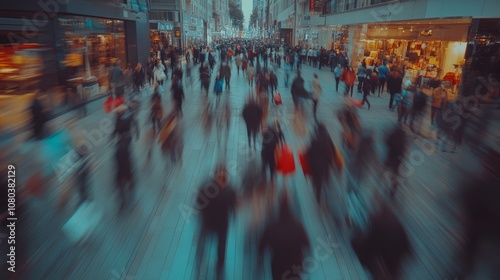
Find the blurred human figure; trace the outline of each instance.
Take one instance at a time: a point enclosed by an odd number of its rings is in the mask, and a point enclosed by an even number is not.
[[[202,62],[202,63],[199,69],[199,74],[201,83],[201,87],[205,92],[208,96],[209,91],[210,81],[210,71],[206,64]]]
[[[415,93],[413,105],[412,110],[410,116],[410,127],[413,133],[422,135],[421,134],[421,128],[424,115],[424,112],[427,105],[427,95],[421,91],[416,89],[417,88],[413,88],[412,91],[416,92]]]
[[[275,177],[276,173],[276,164],[275,153],[276,149],[284,143],[285,139],[278,120],[276,119],[273,125],[269,125],[263,133],[263,140],[261,153],[262,161],[263,174],[267,174],[266,169],[269,169],[271,182],[274,182]]]
[[[336,155],[336,148],[324,124],[320,123],[317,126],[306,153],[307,160],[310,168],[312,181],[318,206],[321,202],[321,196],[324,185],[329,181],[334,162]]]
[[[340,79],[343,73],[343,70],[340,64],[339,64],[335,66],[334,70],[333,70],[336,83],[336,91],[338,94],[339,82],[340,84]]]
[[[237,54],[235,57],[235,62],[237,70],[238,77],[240,74],[240,69],[242,65],[242,59],[240,55],[241,54]]]
[[[284,79],[285,87],[287,88],[289,87],[289,83],[291,72],[291,67],[289,63],[285,63],[284,66]]]
[[[118,189],[120,196],[121,202],[119,210],[121,212],[124,210],[128,203],[131,203],[133,199],[135,188],[131,156],[130,147],[129,143],[124,139],[120,139],[117,144],[115,156],[115,162],[117,167],[116,174],[116,185]]]
[[[411,256],[411,246],[408,235],[406,231],[397,217],[394,213],[387,205],[383,205],[379,211],[370,218],[370,226],[365,233],[360,230],[356,233],[351,241],[351,244],[360,262],[370,273],[374,280],[394,280],[401,279],[401,264],[405,257]]]
[[[362,85],[362,90],[363,96],[362,103],[363,107],[365,103],[368,104],[368,108],[369,110],[371,106],[368,100],[368,96],[369,96],[374,86],[373,79],[372,81],[370,77],[371,73],[371,70],[366,70],[366,76],[367,77],[363,78]]]
[[[465,105],[454,102],[449,102],[445,99],[442,109],[437,119],[438,132],[437,136],[440,142],[441,150],[444,152],[448,152],[455,153],[456,149],[462,142],[465,129],[468,120],[463,113],[460,108],[465,108]],[[449,151],[448,148],[452,148]]]
[[[213,178],[201,186],[196,199],[197,209],[200,209],[201,219],[201,225],[196,257],[197,268],[199,269],[205,252],[205,243],[210,234],[214,234],[217,238],[217,279],[221,279],[223,270],[225,263],[227,236],[230,218],[234,214],[236,206],[236,194],[229,182],[229,175],[225,167],[222,165],[217,167]]]
[[[490,258],[496,258],[496,256],[486,256],[484,248],[496,248],[500,242],[500,209],[498,201],[500,200],[500,153],[497,148],[483,144],[483,148],[477,147],[479,154],[478,158],[482,165],[476,174],[466,174],[466,179],[460,189],[461,203],[461,208],[464,218],[464,239],[463,250],[460,255],[463,257],[461,266],[460,279],[468,279],[472,278],[474,270],[478,263],[486,264],[489,262],[481,262],[481,257]],[[499,270],[496,266],[493,271],[498,275]]]
[[[440,115],[443,106],[445,105],[446,101],[446,91],[445,87],[442,83],[441,85],[433,90],[432,97],[431,118],[431,124],[435,125],[436,115]]]
[[[223,79],[224,79],[226,89],[230,89],[231,70],[231,69],[228,63],[223,63],[220,68],[219,72],[219,76]]]
[[[271,94],[272,94],[277,91],[278,87],[278,79],[274,71],[270,71],[269,76],[269,85],[271,90]]]
[[[172,84],[172,97],[174,101],[174,106],[176,113],[182,116],[183,114],[182,107],[182,103],[185,98],[184,92],[180,79],[176,76],[175,75]]]
[[[382,65],[378,67],[378,75],[379,79],[378,88],[378,97],[380,97],[384,90],[387,79],[389,74],[389,70],[387,66],[385,60]]]
[[[301,279],[301,270],[293,269],[297,266],[299,266],[304,262],[305,254],[310,248],[310,242],[306,231],[303,225],[298,219],[294,217],[289,200],[288,195],[284,194],[280,199],[279,212],[279,217],[268,225],[265,229],[259,243],[259,264],[262,264],[265,251],[269,250],[271,257],[272,280],[292,279],[288,277],[296,276],[294,279]]]
[[[175,68],[174,70],[173,68],[173,74],[172,79],[177,78],[177,83],[181,85],[182,85],[183,77],[183,73],[182,66],[181,64],[177,64]]]
[[[340,80],[344,82],[346,86],[346,89],[344,93],[344,96],[349,96],[349,91],[350,93],[351,98],[353,94],[353,90],[355,82],[356,76],[352,67],[348,66],[349,67],[345,67],[342,74],[340,78]]]
[[[154,84],[158,84],[161,86],[163,86],[164,81],[167,79],[167,75],[165,73],[165,67],[161,61],[157,60],[155,64],[155,66],[153,70],[154,80]]]
[[[322,90],[322,88],[318,78],[318,74],[314,73],[314,77],[311,83],[312,85],[313,92],[312,94],[313,108],[313,112],[314,118],[317,122],[317,107],[318,103]]]
[[[358,65],[357,73],[358,81],[358,89],[357,87],[358,93],[362,93],[364,82],[367,76],[367,72],[366,63],[364,60],[359,67]]]
[[[163,117],[163,109],[161,101],[161,96],[158,91],[159,90],[155,89],[154,92],[151,97],[151,111],[150,116],[152,124],[153,132],[154,134],[160,128],[160,124],[161,120]]]
[[[291,92],[295,108],[296,109],[300,108],[299,107],[299,99],[304,97],[308,94],[306,94],[306,90],[304,84],[305,82],[301,75],[301,71],[299,70],[297,71],[297,75],[295,78],[292,83]]]
[[[78,149],[78,159],[76,163],[77,165],[76,174],[78,190],[80,197],[80,203],[84,202],[91,198],[91,196],[89,193],[89,186],[91,167],[92,166],[89,152],[82,149]]]
[[[406,132],[405,132],[402,127],[400,123],[393,130],[386,139],[386,144],[388,149],[388,153],[386,162],[386,166],[389,172],[387,177],[390,178],[390,194],[393,198],[399,186],[400,174],[400,168],[406,154],[408,146],[408,141]]]
[[[136,67],[135,68],[133,75],[134,85],[134,89],[135,91],[139,91],[143,89],[145,76],[144,70],[141,63],[138,63]]]
[[[110,70],[109,75],[109,81],[111,89],[110,94],[112,96],[116,96],[117,92],[116,91],[118,87],[122,87],[124,82],[123,72],[121,68],[120,67],[120,60],[116,60],[113,64],[113,66]]]
[[[253,85],[255,74],[255,69],[253,65],[253,64],[250,63],[248,66],[246,74],[249,86],[252,87]]]
[[[39,140],[43,138],[45,124],[47,121],[47,113],[40,99],[41,97],[41,93],[37,92],[33,101],[30,108],[32,116],[33,135],[34,139]]]
[[[341,124],[343,129],[343,142],[349,149],[354,150],[357,146],[359,135],[361,132],[361,126],[358,115],[355,108],[351,104],[346,103],[342,109],[337,113],[337,117]]]
[[[116,114],[115,121],[115,128],[113,132],[110,136],[111,140],[117,137],[119,141],[126,143],[130,143],[135,135],[138,140],[140,131],[136,120],[133,114],[125,104],[121,104],[118,108],[115,109]]]
[[[256,141],[257,135],[261,127],[261,123],[263,115],[263,109],[259,105],[255,99],[251,97],[245,106],[242,113],[243,118],[246,124],[247,128],[248,143],[249,147],[252,147],[252,141],[255,150],[256,148]]]
[[[396,68],[391,68],[391,71],[387,79],[387,89],[390,95],[389,106],[389,110],[393,110],[395,106],[394,105],[395,96],[402,93],[402,85],[403,81],[402,76],[399,71],[398,72]]]
[[[184,142],[183,139],[183,135],[177,111],[172,111],[165,119],[162,124],[162,128],[159,135],[159,142],[161,147],[162,153],[165,157],[169,156],[172,162],[176,163],[180,161],[182,166],[182,155]]]
[[[414,92],[412,92],[416,89],[412,87],[412,83],[409,79],[404,82],[404,88],[401,94],[401,102],[399,102],[398,109],[398,121],[399,123],[403,122],[405,124],[407,123],[408,117],[410,114],[413,107],[414,97]]]

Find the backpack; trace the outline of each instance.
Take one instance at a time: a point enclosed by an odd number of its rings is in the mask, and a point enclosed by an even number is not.
[[[402,102],[404,106],[408,108],[412,108],[413,106],[413,98],[412,100],[413,93],[409,91],[405,90],[403,90],[402,98]]]
[[[223,80],[224,79],[221,78],[217,79],[215,83],[214,88],[215,93],[219,94],[222,93],[223,89]]]

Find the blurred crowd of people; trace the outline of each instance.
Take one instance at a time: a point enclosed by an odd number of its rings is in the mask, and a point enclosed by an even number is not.
[[[249,213],[245,258],[256,258],[255,272],[264,273],[266,254],[270,255],[272,279],[307,279],[302,263],[311,252],[311,240],[299,209],[295,182],[288,179],[300,169],[312,187],[319,217],[333,220],[340,231],[351,232],[351,245],[360,262],[375,279],[401,279],[401,265],[413,252],[410,238],[393,206],[401,180],[401,167],[406,159],[413,135],[422,135],[428,96],[409,81],[404,79],[403,69],[395,65],[389,68],[385,62],[369,71],[363,61],[356,71],[344,54],[332,50],[292,47],[276,43],[236,39],[218,42],[212,46],[194,46],[185,50],[185,64],[181,63],[176,49],[161,49],[159,55],[153,54],[148,64],[122,70],[117,62],[109,74],[112,90],[105,104],[114,116],[114,127],[109,140],[114,150],[115,182],[119,195],[119,212],[123,213],[136,199],[135,161],[131,150],[141,137],[149,138],[147,158],[150,162],[156,146],[175,165],[182,166],[184,146],[183,111],[186,90],[193,90],[192,70],[199,64],[199,77],[202,93],[198,96],[190,94],[188,98],[202,100],[200,111],[201,123],[208,138],[216,130],[218,142],[226,141],[232,128],[230,119],[241,117],[246,124],[249,150],[254,152],[260,149],[260,161],[251,162],[241,182],[232,181],[225,159],[221,159],[214,173],[200,188],[194,205],[201,213],[196,269],[200,268],[204,258],[205,244],[211,234],[217,236],[217,279],[223,279],[228,231],[232,218],[238,219]],[[466,252],[463,275],[473,271],[481,240],[490,233],[499,233],[500,212],[497,201],[500,196],[498,151],[492,148],[483,152],[477,157],[483,161],[484,173],[469,179],[465,185],[463,206],[465,235],[464,247]],[[301,72],[304,63],[317,68],[329,67],[336,82],[335,91],[344,97],[341,109],[331,113],[342,128],[340,143],[335,143],[326,123],[318,116],[317,109],[323,90],[318,74],[314,73],[308,90]],[[370,109],[369,95],[381,96],[387,91],[390,95],[389,110],[397,110],[395,125],[386,136],[385,143],[387,154],[382,157],[377,154],[375,137],[359,117],[358,110],[366,103]],[[444,112],[450,112],[461,118],[447,99],[446,91],[439,82],[432,88],[431,121],[437,125],[443,151],[451,144],[451,152],[461,143],[465,122],[456,127]],[[294,114],[303,125],[314,124],[308,144],[300,150],[293,151],[290,143],[295,136],[284,131],[279,110],[282,94],[278,92],[278,81],[284,81],[284,87],[289,88],[294,107]],[[88,183],[92,164],[88,153],[80,147],[74,147],[78,154],[78,189],[82,203],[92,198]],[[248,82],[248,94],[240,116],[231,116],[229,97],[235,66],[237,78]],[[41,140],[46,120],[41,103],[35,99],[32,108],[34,137]],[[166,83],[170,78],[172,109],[165,109]],[[357,81],[357,92],[364,94],[360,102],[353,100],[353,92]],[[147,96],[142,90],[148,83],[153,92]],[[145,120],[139,113],[139,108],[147,108]],[[388,173],[389,181],[374,179]],[[294,152],[301,159],[295,167]],[[305,106],[310,101],[311,111]],[[124,90],[129,84],[132,90]]]

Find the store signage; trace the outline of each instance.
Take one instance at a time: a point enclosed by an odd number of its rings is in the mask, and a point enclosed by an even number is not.
[[[309,0],[309,11],[312,12],[314,11],[315,5],[316,0]]]
[[[157,28],[158,30],[167,31],[172,31],[174,27],[173,24],[169,23],[158,23],[158,27]]]

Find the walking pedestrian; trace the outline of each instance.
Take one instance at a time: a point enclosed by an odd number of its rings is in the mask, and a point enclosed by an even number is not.
[[[386,139],[386,143],[388,150],[388,154],[386,163],[387,171],[388,173],[386,177],[390,179],[390,194],[393,199],[397,190],[399,186],[400,176],[400,167],[402,163],[407,150],[408,145],[408,141],[406,133],[399,123],[394,130],[390,133]]]
[[[356,77],[356,76],[352,67],[348,66],[349,67],[345,67],[343,72],[340,78],[340,80],[344,82],[346,86],[346,89],[344,93],[344,96],[349,96],[349,91],[352,98],[354,85]]]
[[[404,85],[404,89],[402,91],[401,97],[402,97],[401,101],[398,106],[398,122],[402,122],[407,123],[408,116],[409,116],[413,106],[414,90],[416,90],[412,87],[412,83],[410,80],[406,80]]]
[[[395,96],[402,93],[402,86],[403,80],[401,75],[397,70],[396,68],[392,68],[388,78],[387,79],[387,88],[390,94],[389,107],[390,110],[394,110],[395,106]]]
[[[321,203],[322,190],[324,186],[330,179],[330,172],[333,167],[333,162],[335,155],[335,146],[324,124],[319,123],[316,127],[315,133],[312,137],[312,139],[308,149],[307,148],[306,156],[311,172],[313,187],[315,191],[315,195],[318,205]]]
[[[271,183],[274,183],[276,172],[276,163],[275,152],[285,141],[284,136],[278,121],[276,119],[273,125],[269,125],[263,133],[263,138],[261,154],[262,160],[262,169],[263,175],[267,173],[266,169],[269,169]]]
[[[45,124],[47,121],[47,113],[40,99],[41,97],[41,93],[37,92],[30,108],[32,116],[33,136],[35,140],[41,140],[43,137]]]
[[[378,90],[378,97],[380,97],[384,90],[387,79],[389,74],[389,70],[387,66],[385,60],[382,65],[379,67],[378,68],[378,75],[379,79]]]
[[[174,102],[175,106],[175,110],[181,117],[183,114],[182,107],[182,103],[185,98],[184,91],[179,79],[175,75],[174,78],[172,85],[172,95]]]
[[[204,254],[205,244],[209,236],[213,234],[217,237],[217,279],[223,279],[223,270],[225,265],[227,237],[230,219],[234,214],[236,206],[236,194],[229,182],[229,175],[224,165],[219,165],[216,170],[214,178],[203,184],[198,193],[196,203],[201,215],[201,224],[196,257],[196,266],[198,274]]]
[[[300,221],[294,217],[290,203],[287,195],[283,195],[280,200],[279,213],[279,217],[265,228],[259,243],[258,254],[260,259],[259,264],[262,265],[264,254],[266,250],[270,250],[271,260],[272,280],[292,279],[288,277],[295,276],[301,279],[302,270],[293,268],[303,263],[305,257],[305,253],[310,247],[310,242],[304,227]]]
[[[334,70],[331,71],[334,72],[334,75],[336,83],[336,91],[338,94],[338,90],[341,76],[342,76],[343,72],[342,66],[339,64],[335,66]]]
[[[358,93],[362,93],[363,85],[364,82],[367,76],[367,72],[366,63],[367,62],[363,61],[357,70],[358,84],[358,89],[357,87]]]
[[[318,103],[322,90],[321,84],[320,84],[317,73],[314,73],[314,77],[311,83],[312,83],[313,92],[312,94],[313,108],[313,112],[314,118],[317,122],[317,107]]]
[[[251,149],[252,145],[252,141],[255,150],[256,148],[256,140],[259,129],[260,131],[263,114],[263,110],[256,100],[251,96],[249,100],[245,106],[243,110],[242,115],[247,127],[248,144]]]

